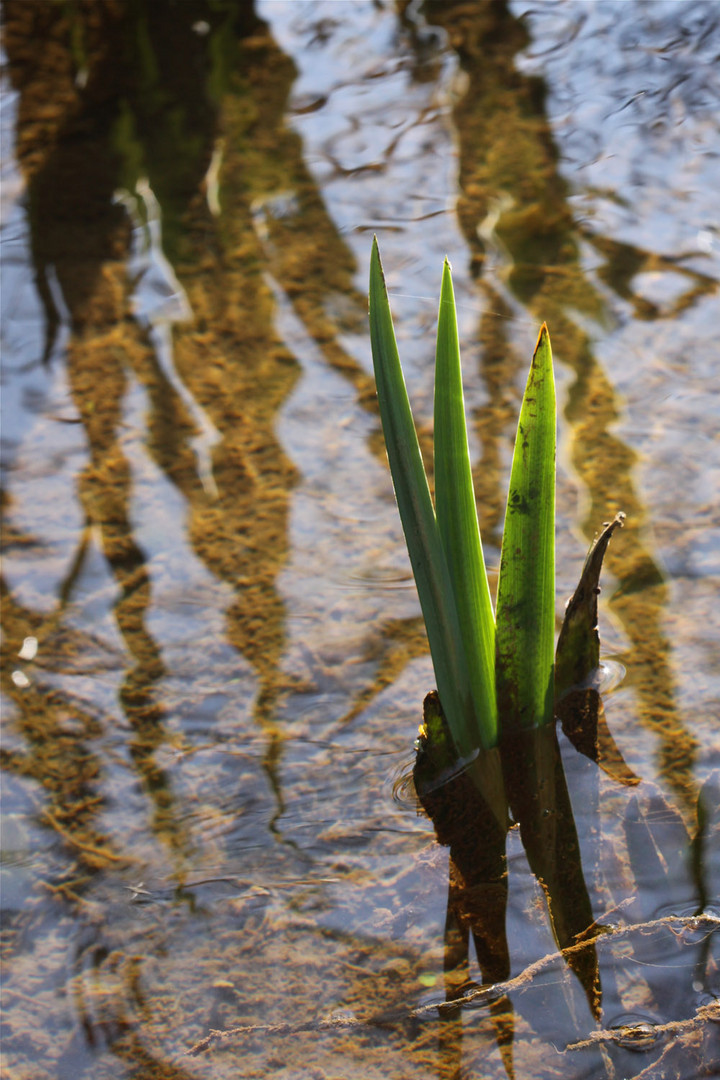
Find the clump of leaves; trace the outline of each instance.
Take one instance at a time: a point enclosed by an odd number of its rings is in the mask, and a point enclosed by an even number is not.
[[[450,265],[446,259],[443,269],[436,348],[434,419],[435,503],[431,497],[400,362],[377,240],[371,254],[369,303],[372,352],[381,417],[394,488],[427,631],[441,707],[459,757],[468,759],[480,748],[493,748],[504,733],[540,727],[553,720],[554,681],[555,563],[554,549],[556,409],[551,347],[546,325],[542,326],[532,360],[519,418],[504,528],[496,609],[494,615],[478,523],[467,437],[455,302]]]

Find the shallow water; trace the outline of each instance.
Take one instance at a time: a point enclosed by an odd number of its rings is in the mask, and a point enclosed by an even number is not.
[[[69,6],[6,0],[2,122],[3,868],[4,1074],[12,1078],[354,1077],[719,1077],[720,796],[720,582],[717,300],[720,261],[717,8],[703,3],[425,4],[289,2]],[[559,392],[558,617],[598,526],[622,509],[628,518],[606,557],[600,626],[606,655],[627,674],[604,698],[608,724],[640,786],[624,788],[561,741],[592,915],[617,931],[597,939],[603,1010],[594,1017],[580,982],[557,953],[542,892],[515,829],[508,836],[510,979],[499,1011],[480,996],[459,1012],[441,1011],[449,856],[410,801],[392,798],[397,775],[407,768],[432,671],[379,433],[371,375],[365,296],[371,234],[380,238],[407,380],[426,449],[431,435],[433,336],[443,255],[450,255],[456,286],[481,527],[489,560],[496,565],[517,409],[539,322],[551,327]],[[186,1053],[214,1029],[252,1028],[191,1057]]]

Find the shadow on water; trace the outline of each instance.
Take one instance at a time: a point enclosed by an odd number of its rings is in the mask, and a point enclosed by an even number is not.
[[[694,845],[708,841],[708,821],[704,820],[691,840],[679,813],[657,794],[634,795],[627,804],[625,828],[635,895],[621,905],[627,923],[595,918],[585,875],[595,878],[603,862],[600,837],[584,845],[585,869],[556,730],[551,728],[519,734],[496,750],[483,752],[467,769],[438,785],[428,781],[433,774],[422,747],[414,769],[420,802],[433,823],[438,842],[450,848],[450,867],[444,941],[445,1000],[439,1007],[438,1052],[445,1076],[464,1076],[463,1035],[468,1011],[487,1008],[507,1077],[516,1077],[513,1056],[514,1030],[521,1017],[542,1040],[582,1059],[581,1075],[612,1077],[629,1074],[635,1053],[654,1051],[655,1064],[669,1070],[658,1075],[687,1075],[687,1067],[712,1067],[714,1039],[711,1023],[717,1020],[715,935],[719,916],[704,896],[697,897],[688,871]],[[512,978],[511,958],[523,929],[513,926],[511,951],[506,922],[509,878],[506,850],[507,830],[497,815],[505,791],[510,821],[519,828],[527,862],[541,889],[558,954],[546,956]],[[577,699],[565,708],[563,726],[576,750],[591,758],[582,783],[583,827],[598,808],[597,746],[604,739],[596,710],[593,721]],[[649,997],[636,1012],[623,1010],[621,983],[640,968]],[[433,692],[425,702],[426,730],[438,719],[437,696]],[[470,978],[469,942],[472,938],[482,981],[479,985]],[[717,806],[716,781],[707,782],[700,805]],[[687,1000],[697,1001],[695,1016],[687,1020]],[[562,979],[563,963],[577,980]],[[658,911],[658,885],[667,903]],[[624,776],[621,782],[635,786],[640,780]],[[594,750],[588,754],[588,737],[592,729]],[[573,1064],[561,1076],[576,1075]]]
[[[602,1016],[600,973],[592,938],[598,935],[583,874],[578,839],[555,731],[551,728],[518,736],[499,751],[484,752],[470,768],[439,788],[419,789],[422,805],[433,822],[438,842],[451,848],[444,958],[446,1001],[460,1001],[456,1010],[442,1012],[439,1052],[460,1067],[462,1035],[462,1003],[477,986],[469,977],[469,939],[472,934],[475,952],[495,1029],[497,1043],[509,1077],[513,1077],[512,1049],[514,1026],[514,999],[497,987],[510,979],[511,967],[506,925],[508,874],[506,859],[506,828],[496,818],[497,781],[493,782],[500,760],[513,821],[519,826],[528,862],[547,899],[554,939],[561,952],[584,941],[586,948],[565,953],[569,967],[576,976],[592,1017],[597,1021]],[[587,1031],[587,1019],[570,986],[564,986],[566,1015],[558,1015],[555,986],[539,984],[532,996],[518,998],[518,1008],[541,1038],[569,1044]]]

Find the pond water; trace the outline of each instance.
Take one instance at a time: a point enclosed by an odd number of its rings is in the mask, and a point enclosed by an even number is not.
[[[720,1077],[720,485],[718,303],[720,272],[720,8],[703,2],[405,3],[322,0],[189,0],[181,4],[5,2],[2,128],[3,869],[4,1074],[10,1080],[277,1077],[281,1080]],[[434,330],[443,256],[453,261],[480,521],[489,563],[496,569],[519,400],[540,322],[551,327],[559,395],[557,618],[561,616],[594,533],[619,510],[628,516],[606,556],[600,622],[604,652],[626,675],[604,698],[608,726],[640,785],[622,785],[561,742],[589,899],[602,933],[595,943],[603,997],[592,1006],[571,963],[558,954],[542,891],[515,828],[507,836],[508,985],[444,1011],[449,854],[411,800],[394,797],[394,784],[410,763],[431,665],[380,436],[367,328],[366,286],[372,233],[381,244],[405,372],[425,449],[431,437]],[[471,949],[467,986],[483,981]]]

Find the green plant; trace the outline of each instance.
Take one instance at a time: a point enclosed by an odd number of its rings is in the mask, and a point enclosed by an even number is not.
[[[556,412],[551,347],[546,325],[542,327],[534,353],[520,414],[503,535],[496,618],[493,613],[478,524],[467,439],[455,303],[449,262],[444,261],[436,349],[434,428],[435,505],[431,498],[399,358],[377,239],[371,254],[369,301],[371,343],[381,418],[396,497],[425,622],[441,705],[459,756],[467,758],[479,748],[492,748],[505,732],[542,726],[553,719],[555,426]]]

